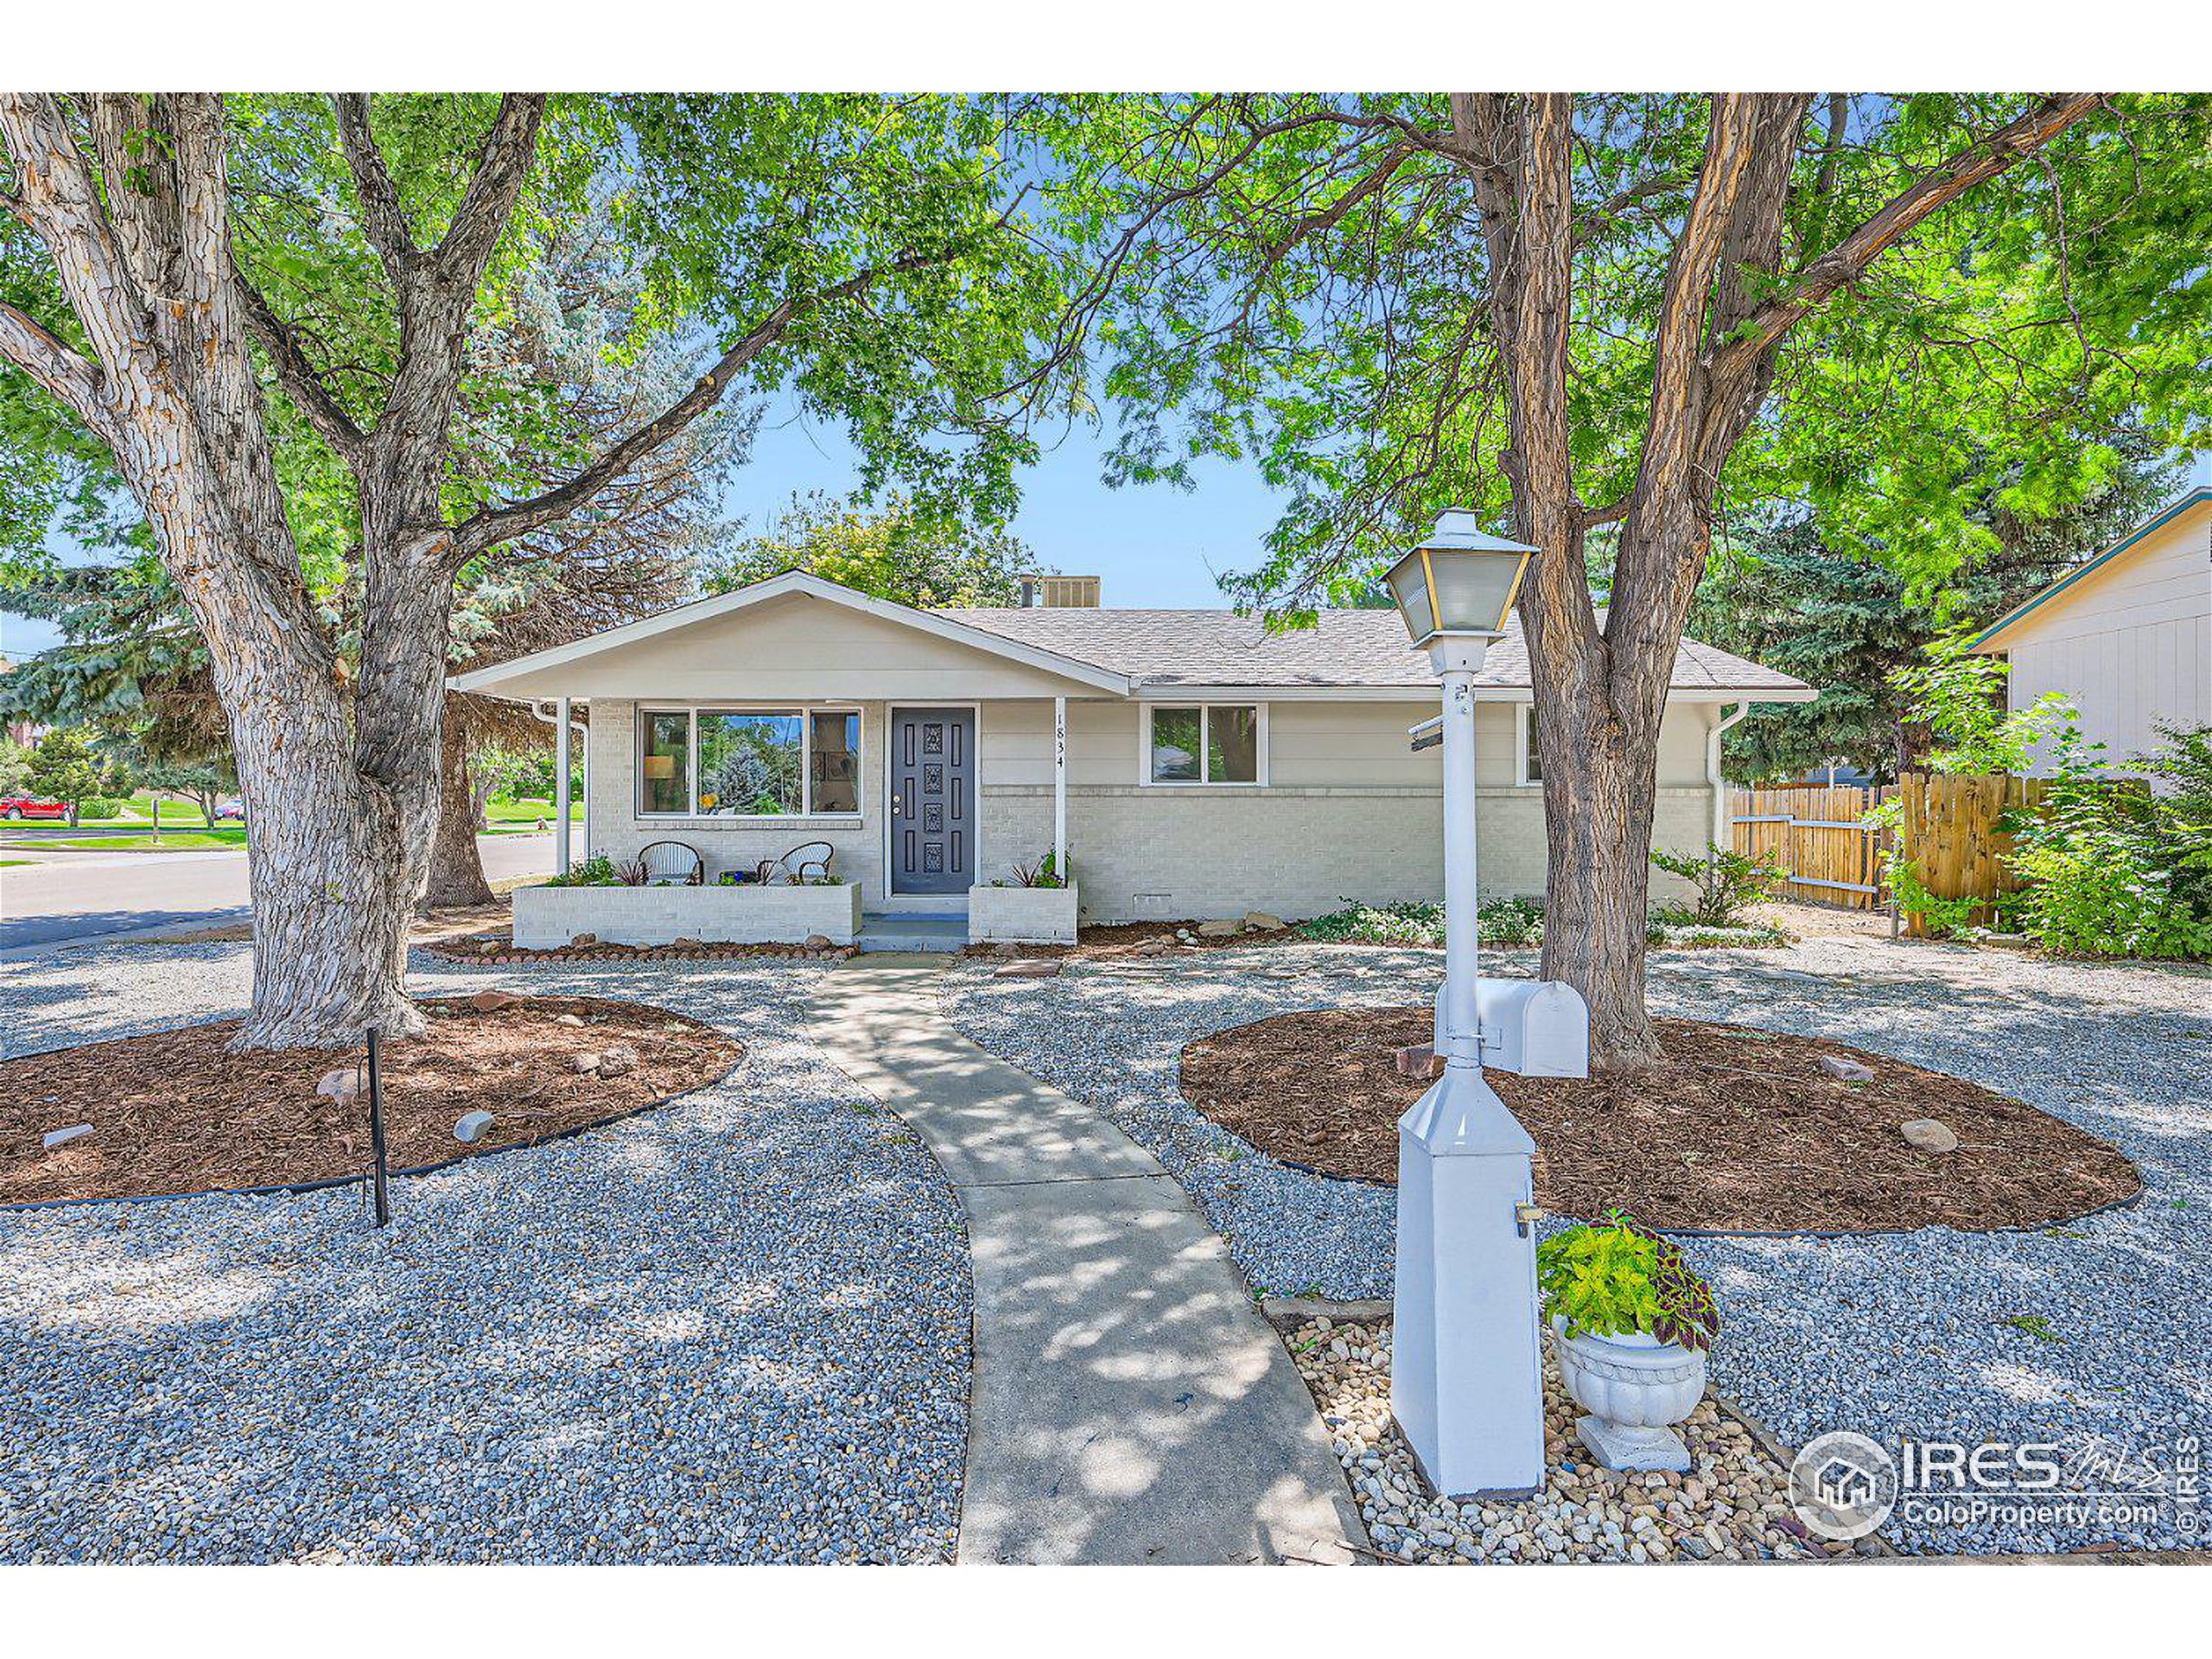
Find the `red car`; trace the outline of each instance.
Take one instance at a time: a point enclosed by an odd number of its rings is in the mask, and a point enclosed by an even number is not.
[[[66,803],[40,800],[26,795],[0,797],[0,817],[12,822],[30,819],[66,820],[69,813]]]

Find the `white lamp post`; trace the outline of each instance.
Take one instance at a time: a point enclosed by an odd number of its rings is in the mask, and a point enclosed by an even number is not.
[[[1535,549],[1483,534],[1469,511],[1444,513],[1433,536],[1400,559],[1387,577],[1417,648],[1427,647],[1442,683],[1446,967],[1439,1046],[1445,1073],[1401,1119],[1391,1399],[1393,1412],[1430,1482],[1446,1496],[1530,1493],[1543,1484],[1543,1415],[1533,1229],[1532,1140],[1483,1077],[1478,1011],[1474,677],[1504,625]]]

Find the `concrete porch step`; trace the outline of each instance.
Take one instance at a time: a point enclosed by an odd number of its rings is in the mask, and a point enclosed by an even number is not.
[[[968,918],[963,915],[934,915],[913,913],[874,912],[866,914],[856,943],[863,952],[959,951],[968,942]]]

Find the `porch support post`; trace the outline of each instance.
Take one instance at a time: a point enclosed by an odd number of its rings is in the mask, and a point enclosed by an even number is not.
[[[592,758],[589,727],[584,728],[582,774],[585,812],[581,836],[581,849],[585,861],[588,861],[592,853],[590,816],[593,791]]]
[[[1055,871],[1066,880],[1066,794],[1065,790],[1067,746],[1066,700],[1065,696],[1054,697],[1054,745],[1053,849]]]
[[[570,698],[563,695],[557,700],[556,753],[556,872],[564,877],[571,874],[571,791],[570,783],[572,709]]]

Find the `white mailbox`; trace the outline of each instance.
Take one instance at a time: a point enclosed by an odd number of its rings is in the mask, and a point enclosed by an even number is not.
[[[1588,1077],[1589,1020],[1586,1001],[1567,982],[1485,977],[1477,979],[1478,1008],[1483,1065],[1531,1077]],[[1440,1052],[1443,1034],[1442,988],[1437,994],[1435,1033]]]

